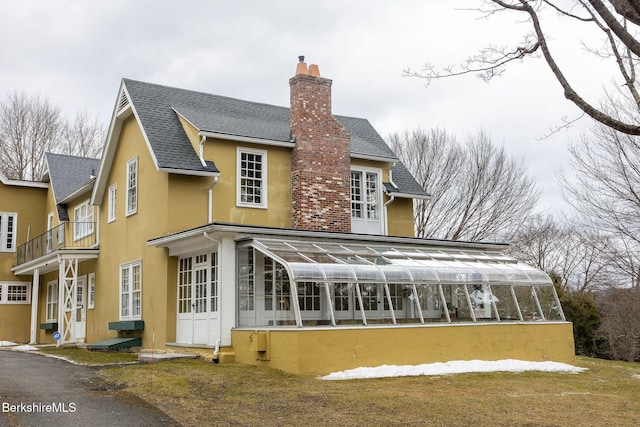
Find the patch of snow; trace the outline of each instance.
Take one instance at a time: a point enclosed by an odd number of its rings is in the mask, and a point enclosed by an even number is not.
[[[19,345],[21,346],[16,346],[11,348],[11,350],[18,351],[29,351],[38,350],[38,348],[30,345]]]
[[[533,362],[509,359],[495,361],[484,361],[480,360],[440,362],[436,363],[416,365],[384,365],[376,367],[365,367],[331,373],[318,379],[327,380],[339,380],[369,378],[432,375],[450,375],[475,372],[513,372],[536,371],[557,372],[578,373],[588,369],[573,366],[568,364],[548,361],[544,362]]]
[[[16,343],[8,341],[0,341],[0,347],[11,346],[15,346],[16,344]]]
[[[634,374],[633,373],[632,378],[636,379],[640,379],[640,374]]]

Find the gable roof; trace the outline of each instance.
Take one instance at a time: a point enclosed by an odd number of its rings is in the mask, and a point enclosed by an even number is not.
[[[93,183],[101,159],[74,156],[50,153],[46,153],[45,157],[47,165],[49,178],[52,186],[56,203],[62,203],[70,196],[88,185]]]
[[[200,131],[231,136],[251,138],[284,143],[292,143],[290,131],[290,115],[289,108],[243,100],[127,79],[122,79],[146,131],[159,163],[164,154],[169,152],[174,155],[184,146],[184,150],[191,147],[191,152],[195,154],[174,112],[178,113]],[[397,162],[398,158],[366,119],[335,115],[337,119],[351,132],[351,152],[354,156]],[[186,139],[184,144],[176,144],[179,133]],[[180,153],[181,161],[187,161],[186,153]],[[201,167],[199,157],[190,160]],[[178,160],[173,155],[169,160]]]
[[[45,153],[45,159],[48,171],[47,174],[52,188],[59,220],[62,221],[69,221],[69,217],[66,204],[68,202],[83,194],[85,194],[92,189],[95,181],[95,175],[100,163],[100,159],[74,156],[50,153]]]
[[[149,83],[125,78],[122,82],[99,172],[92,198],[93,204],[99,204],[105,190],[106,177],[114,155],[122,120],[132,113],[139,122],[151,155],[158,170],[195,175],[214,176],[220,174],[215,164],[208,160],[204,166],[180,122],[180,117],[192,124],[204,136],[231,139],[275,145],[293,146],[295,142],[291,138],[289,108],[243,100],[184,89]],[[351,157],[381,161],[398,164],[399,159],[366,119],[334,115],[351,134]],[[406,168],[399,173],[406,176],[398,181],[410,185],[399,190],[404,195],[414,194],[420,197],[426,195]]]

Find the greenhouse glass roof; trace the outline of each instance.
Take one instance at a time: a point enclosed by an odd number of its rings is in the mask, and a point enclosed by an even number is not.
[[[288,271],[293,282],[346,282],[412,284],[467,284],[471,283],[552,286],[552,281],[546,273],[502,254],[473,250],[434,249],[412,245],[397,245],[389,246],[354,243],[294,241],[261,238],[251,240],[250,246],[281,263]]]

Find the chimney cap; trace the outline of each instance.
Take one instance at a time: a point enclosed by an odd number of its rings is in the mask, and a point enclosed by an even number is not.
[[[299,62],[304,62],[305,57],[304,55],[300,55],[299,57],[298,55]]]

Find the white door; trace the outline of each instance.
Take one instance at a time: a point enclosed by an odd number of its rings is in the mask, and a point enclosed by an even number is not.
[[[84,342],[86,335],[86,276],[78,277],[77,285],[75,291],[76,310],[75,317],[76,315],[75,324],[75,337],[77,342]]]
[[[356,170],[351,170],[351,222],[352,232],[356,233],[375,234],[379,235],[383,234],[383,230],[381,202],[380,174],[376,171]]]
[[[214,334],[219,324],[218,312],[217,261],[217,254],[212,253],[183,258],[179,260],[177,295],[178,304],[176,330],[176,342],[186,344],[198,344],[211,345],[215,343]]]

